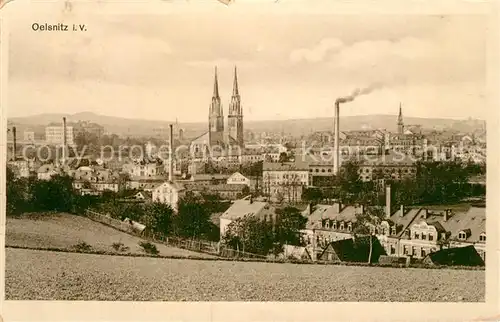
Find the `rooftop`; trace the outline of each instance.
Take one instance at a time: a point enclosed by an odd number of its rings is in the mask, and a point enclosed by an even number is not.
[[[234,201],[230,208],[225,211],[220,218],[225,219],[236,220],[234,219],[242,218],[246,215],[255,215],[262,211],[265,207],[269,207],[269,204],[266,202],[256,201],[252,201],[248,199],[242,199]]]

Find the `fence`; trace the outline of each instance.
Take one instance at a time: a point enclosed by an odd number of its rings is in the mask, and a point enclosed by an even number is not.
[[[127,223],[113,218],[108,215],[104,215],[90,210],[86,210],[86,216],[91,219],[98,222],[111,226],[114,228],[127,233],[136,235],[140,235],[140,231],[135,227],[133,226],[132,222]]]
[[[227,248],[223,246],[221,247],[219,242],[215,242],[195,239],[188,239],[176,237],[172,237],[146,230],[142,233],[130,223],[123,222],[108,215],[104,215],[94,211],[86,210],[86,216],[91,219],[97,222],[103,223],[123,232],[137,236],[149,241],[163,244],[168,246],[180,248],[227,258],[252,258],[267,259],[267,256],[255,254]]]

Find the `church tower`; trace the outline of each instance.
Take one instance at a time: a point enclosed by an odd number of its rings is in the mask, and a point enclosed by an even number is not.
[[[224,122],[222,106],[218,88],[217,67],[215,67],[215,74],[213,94],[211,102],[209,109],[209,143],[212,147],[212,145],[223,145],[224,137]]]
[[[233,138],[241,148],[244,146],[243,131],[243,113],[241,105],[241,101],[239,93],[236,66],[234,72],[233,90],[231,100],[229,107],[228,122],[228,128],[229,136]]]
[[[404,127],[402,111],[401,102],[400,104],[399,110],[398,123],[397,122],[398,130],[398,134],[404,134]]]

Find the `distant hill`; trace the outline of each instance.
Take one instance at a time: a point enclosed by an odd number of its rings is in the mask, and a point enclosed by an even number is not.
[[[84,112],[75,114],[42,114],[25,117],[9,118],[9,124],[17,126],[19,132],[30,129],[38,133],[43,134],[45,126],[53,122],[62,122],[62,118],[66,117],[68,122],[85,121],[95,122],[104,126],[107,132],[127,136],[155,136],[154,129],[163,128],[168,129],[169,121],[137,119],[132,119],[101,115],[90,112]],[[333,118],[313,118],[309,119],[274,120],[264,121],[248,121],[244,123],[245,130],[250,130],[254,132],[284,132],[295,136],[306,135],[314,131],[325,131],[332,130],[333,124]],[[425,129],[434,129],[439,130],[448,129],[463,132],[471,132],[485,128],[485,121],[473,119],[461,120],[438,118],[425,118],[405,117],[405,124],[415,125],[419,124]],[[397,115],[362,115],[358,116],[341,116],[341,130],[384,129],[394,132],[397,128]],[[207,123],[183,123],[178,125],[185,129],[185,137],[189,138],[197,136],[207,131]]]

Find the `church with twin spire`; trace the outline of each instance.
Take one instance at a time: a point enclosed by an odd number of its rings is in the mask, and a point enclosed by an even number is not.
[[[237,70],[235,66],[234,73],[232,96],[230,100],[227,121],[227,129],[224,118],[224,113],[219,90],[217,67],[215,67],[215,72],[213,89],[213,93],[209,107],[208,124],[208,131],[203,134],[191,142],[191,149],[196,153],[200,153],[216,146],[224,149],[234,147],[244,148],[243,127],[243,113],[238,85]]]

